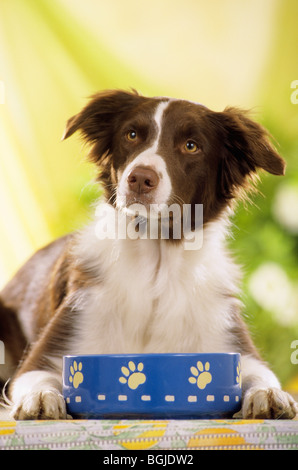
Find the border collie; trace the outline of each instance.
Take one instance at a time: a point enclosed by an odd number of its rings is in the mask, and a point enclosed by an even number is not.
[[[241,316],[241,304],[239,300],[239,273],[225,246],[234,201],[245,191],[259,168],[277,176],[284,174],[285,164],[271,144],[266,131],[243,111],[229,107],[222,112],[215,112],[200,104],[166,97],[147,98],[136,93],[117,90],[94,95],[82,111],[67,122],[64,139],[79,131],[90,146],[89,158],[98,168],[98,179],[103,186],[104,197],[99,203],[94,221],[85,229],[59,239],[36,253],[19,271],[0,294],[0,338],[5,344],[6,364],[1,367],[0,377],[3,383],[12,377],[6,394],[15,419],[57,419],[67,417],[62,393],[62,357],[66,354],[240,352],[242,356],[242,373],[243,393],[242,414],[243,418],[293,418],[297,410],[293,398],[281,389],[278,379],[258,355]]]

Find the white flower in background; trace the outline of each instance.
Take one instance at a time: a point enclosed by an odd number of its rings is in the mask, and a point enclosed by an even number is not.
[[[278,188],[274,199],[272,208],[273,214],[276,220],[286,228],[290,233],[298,234],[298,185],[293,185],[288,184],[286,185],[282,185]]]
[[[270,312],[280,324],[289,326],[290,325],[298,323],[298,299],[297,286],[294,286],[281,266],[275,263],[263,263],[251,276],[249,282],[249,290],[253,298],[261,307]]]

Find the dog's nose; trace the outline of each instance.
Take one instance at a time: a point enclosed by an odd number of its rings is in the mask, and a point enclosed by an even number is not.
[[[159,178],[157,174],[153,169],[148,167],[138,166],[133,169],[128,176],[127,180],[130,189],[134,192],[139,194],[143,193],[147,193],[151,191],[156,188],[159,182]]]

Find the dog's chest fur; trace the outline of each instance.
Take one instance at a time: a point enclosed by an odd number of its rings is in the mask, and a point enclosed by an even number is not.
[[[94,225],[82,234],[75,249],[75,254],[82,269],[88,272],[92,279],[86,289],[77,292],[76,308],[80,310],[80,333],[76,350],[82,353],[113,353],[221,351],[226,349],[224,338],[230,325],[231,310],[235,304],[235,299],[237,271],[222,246],[224,227],[223,220],[211,224],[204,231],[204,248],[196,252],[184,250],[182,244],[170,244],[166,241],[154,240],[98,240],[94,235]]]

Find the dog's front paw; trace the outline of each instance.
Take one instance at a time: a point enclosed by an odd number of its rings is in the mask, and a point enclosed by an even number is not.
[[[20,403],[15,404],[12,410],[12,415],[14,419],[19,420],[42,419],[65,419],[67,416],[65,402],[63,397],[60,393],[53,391],[41,391],[37,392],[33,392],[23,397]]]
[[[298,411],[297,404],[289,394],[277,388],[261,389],[257,387],[253,387],[246,392],[244,399],[242,410],[242,415],[244,419],[293,419],[296,415]]]

